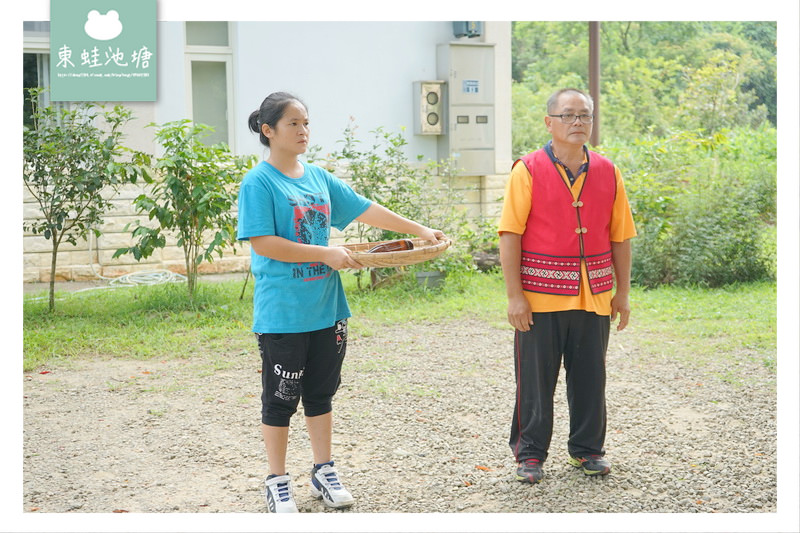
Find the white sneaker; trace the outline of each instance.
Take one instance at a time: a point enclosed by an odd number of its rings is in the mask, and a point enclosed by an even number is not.
[[[298,510],[294,501],[290,477],[288,474],[265,479],[265,497],[269,513],[297,513]]]
[[[321,498],[326,506],[334,508],[342,508],[351,506],[354,502],[354,498],[345,488],[340,482],[337,471],[333,466],[333,461],[322,465],[318,468],[312,469],[311,483],[311,492],[314,497]]]

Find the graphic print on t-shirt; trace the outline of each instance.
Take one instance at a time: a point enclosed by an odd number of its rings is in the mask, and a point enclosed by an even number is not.
[[[330,218],[330,207],[323,195],[306,194],[302,196],[288,197],[289,201],[294,209],[294,224],[296,240],[301,243],[308,244],[327,244]],[[298,263],[293,268],[293,278],[301,278],[305,281],[311,281],[320,279],[330,276],[331,268],[323,263]]]
[[[315,205],[306,207],[295,206],[294,210],[296,235],[299,242],[306,244],[312,244],[324,242],[326,241],[328,229],[328,205],[323,205],[319,206]]]

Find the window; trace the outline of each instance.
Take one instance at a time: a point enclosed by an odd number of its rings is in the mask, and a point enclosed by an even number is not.
[[[197,123],[207,124],[214,127],[215,131],[204,139],[209,143],[213,144],[221,142],[229,143],[228,127],[227,74],[227,63],[219,61],[193,61],[191,63],[192,91],[192,120]]]
[[[233,129],[230,122],[234,115],[231,95],[232,81],[232,50],[230,46],[230,25],[226,22],[185,22],[187,85],[188,112],[192,121],[208,125],[214,128],[214,132],[204,139],[210,144],[224,142],[233,147]]]
[[[33,127],[33,122],[31,116],[33,109],[28,91],[31,88],[46,86],[42,81],[43,76],[42,71],[48,57],[41,54],[27,53],[23,53],[23,124],[27,127]]]
[[[23,22],[23,122],[25,126],[32,127],[31,117],[32,109],[28,89],[37,87],[48,88],[50,84],[49,67],[50,46],[49,42],[50,22],[45,21],[41,22]],[[49,93],[45,92],[40,97],[39,104],[44,106],[51,105]],[[56,105],[69,105],[65,101]]]

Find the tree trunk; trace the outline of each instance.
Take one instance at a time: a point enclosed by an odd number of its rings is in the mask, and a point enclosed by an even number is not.
[[[60,239],[53,233],[53,246],[51,260],[51,265],[49,287],[49,310],[52,314],[54,310],[54,302],[55,276],[57,260],[57,253],[60,242]]]
[[[196,289],[197,268],[193,259],[192,264],[187,272],[187,282],[189,299],[190,303],[194,304],[194,300]]]
[[[186,268],[187,288],[189,302],[193,304],[194,296],[194,285],[195,281],[194,268],[193,246],[190,243],[186,243],[190,240],[188,238],[184,243],[184,252]]]
[[[195,299],[197,286],[198,268],[198,263],[199,245],[192,244],[185,245],[186,268],[187,284],[188,295],[190,303],[193,304]],[[186,240],[191,243],[195,240],[191,237]]]

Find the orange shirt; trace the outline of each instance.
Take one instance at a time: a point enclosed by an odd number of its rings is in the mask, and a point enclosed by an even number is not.
[[[577,296],[553,295],[526,291],[524,292],[533,312],[549,312],[569,310],[583,310],[601,315],[610,315],[612,291],[607,291],[593,296],[589,287],[585,264],[582,262],[581,288]],[[504,202],[498,232],[509,232],[521,235],[525,232],[527,220],[531,207],[531,175],[524,164],[515,164],[506,185]],[[614,242],[622,242],[635,236],[636,232],[629,204],[619,169],[615,166],[617,192],[613,207],[610,228],[610,240]],[[586,173],[582,172],[570,187],[573,197],[577,200]],[[565,169],[559,164],[555,165],[568,187],[569,183]]]

